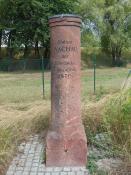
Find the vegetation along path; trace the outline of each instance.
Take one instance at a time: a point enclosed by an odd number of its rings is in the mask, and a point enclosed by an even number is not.
[[[116,155],[118,155],[116,150],[123,150],[121,151],[127,158],[130,154],[130,138],[129,140],[130,132],[130,98],[130,94],[124,97],[121,104],[118,97],[123,83],[126,78],[128,73],[128,69],[124,68],[107,68],[102,69],[96,69],[96,94],[93,93],[93,69],[83,70],[81,79],[82,81],[82,115],[88,140],[88,145],[90,154],[88,156],[88,168],[91,174],[93,174],[98,171],[97,167],[103,167],[101,161],[105,161],[108,165],[115,160],[119,163]],[[48,122],[50,117],[50,72],[45,72],[45,98],[43,101],[42,88],[42,80],[40,72],[14,73],[2,73],[1,71],[0,76],[1,81],[0,82],[0,112],[1,110],[0,117],[0,175],[4,175],[13,159],[16,155],[18,146],[19,145],[24,142],[28,144],[28,136],[33,134],[35,135],[47,130],[48,126]],[[126,166],[119,166],[124,170],[128,170],[129,174],[131,173],[130,168],[130,161],[126,159]],[[110,133],[114,134],[112,139],[107,135]],[[105,119],[109,117],[114,120],[105,120]],[[110,98],[114,98],[110,102]],[[126,120],[122,117],[126,116]],[[114,104],[113,100],[115,100],[115,106]],[[117,109],[119,105],[121,108]],[[122,114],[118,116],[119,112]],[[111,116],[107,115],[111,113]],[[118,149],[114,149],[115,146]],[[122,170],[119,167],[118,170]],[[118,121],[119,116],[121,117]],[[108,100],[109,104],[107,105]],[[104,122],[108,121],[108,123]],[[106,128],[103,126],[107,126]]]

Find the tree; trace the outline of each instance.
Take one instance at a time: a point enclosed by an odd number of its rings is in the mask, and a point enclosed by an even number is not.
[[[98,37],[94,34],[91,33],[93,32],[92,29],[93,31],[92,27],[94,26],[88,26],[90,25],[86,26],[83,26],[81,37],[81,41],[82,47],[89,47],[87,48],[95,47],[99,47],[99,41]]]
[[[2,34],[4,26],[3,25],[2,12],[2,6],[0,5],[0,58],[1,60],[2,54],[1,56],[2,46]],[[1,5],[1,0],[0,1],[0,3]]]
[[[74,12],[75,4],[77,5],[77,1],[75,0],[25,0],[27,1],[19,0],[0,0],[1,12],[0,12],[4,25],[6,29],[15,29],[16,33],[12,35],[12,30],[8,30],[8,36],[3,38],[5,38],[5,43],[8,43],[8,49],[10,44],[14,47],[19,47],[19,48],[23,45],[25,46],[24,55],[24,57],[27,57],[28,49],[30,47],[34,47],[36,56],[39,56],[39,48],[38,46],[42,45],[45,49],[45,58],[48,54],[49,50],[49,33],[48,18],[53,15],[55,15],[61,13],[70,13]]]
[[[115,66],[120,66],[122,63],[122,54],[123,50],[125,47],[129,47],[129,44],[131,39],[129,33],[129,17],[131,14],[131,2],[128,0],[124,1],[120,0],[99,0],[101,1],[93,0],[83,0],[81,7],[81,13],[86,24],[89,25],[91,22],[94,26],[92,34],[94,34],[93,31],[99,37],[102,49],[108,54],[112,55],[112,65]]]
[[[13,5],[14,3],[14,1],[10,1],[8,0],[6,1],[0,0],[0,23],[1,21],[0,25],[2,26],[2,41],[4,41],[4,44],[8,45],[7,46],[7,53],[8,57],[12,58],[13,56],[13,47],[12,47],[14,43],[15,35],[15,30],[16,32],[13,16],[15,15],[16,11],[16,10]],[[9,9],[13,8],[12,9],[12,10]],[[2,44],[2,42],[0,43]]]
[[[75,13],[76,8],[79,4],[79,1],[77,0],[52,0],[54,1],[50,0],[50,5],[51,3],[50,10],[50,14],[53,15],[61,14],[70,13],[68,14],[72,13],[71,14]]]
[[[2,56],[1,55],[2,43],[2,28],[0,28],[0,60]]]

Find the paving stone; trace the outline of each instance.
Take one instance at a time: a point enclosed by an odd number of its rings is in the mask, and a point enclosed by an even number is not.
[[[33,162],[26,162],[25,167],[31,167],[32,163]]]
[[[14,171],[8,171],[6,175],[13,175],[14,173]]]
[[[29,163],[27,162],[32,162],[34,158],[35,157],[27,157],[27,158],[26,162]]]
[[[44,160],[42,160],[42,156],[44,148],[44,145],[39,141],[39,137],[38,136],[36,137],[35,135],[34,140],[32,136],[29,140],[29,142],[22,144],[18,147],[21,149],[23,145],[24,146],[24,150],[23,153],[19,153],[13,160],[6,174],[7,175],[86,175],[89,173],[86,173],[86,168],[84,167],[46,167],[44,164],[40,163]]]
[[[24,171],[29,172],[31,168],[32,167],[24,167]]]
[[[80,167],[80,170],[83,171],[87,171],[86,167]]]
[[[33,159],[33,163],[39,163],[39,159]]]
[[[73,172],[68,172],[68,175],[75,175],[77,173]]]
[[[13,165],[9,167],[9,171],[14,171],[16,168],[17,167]]]
[[[24,171],[22,175],[30,175],[30,172],[26,172]]]
[[[16,169],[16,171],[23,171],[24,169],[24,167],[22,167],[18,166]]]
[[[37,175],[39,173],[32,171],[31,170],[30,175]]]
[[[70,170],[75,171],[80,171],[80,167],[72,167],[72,169]]]
[[[38,167],[39,165],[39,163],[32,163],[33,168],[34,167]]]
[[[38,175],[46,175],[42,173],[44,172],[38,172]],[[50,175],[50,173],[46,174],[49,175]]]
[[[81,171],[77,171],[76,174],[77,175],[88,175],[86,173]]]
[[[17,175],[22,175],[22,171],[18,171],[14,174]]]
[[[42,167],[38,169],[38,172],[45,172],[45,171],[44,167]]]
[[[64,167],[63,171],[71,171],[71,168],[69,167]]]
[[[33,167],[32,166],[31,171],[36,172],[37,172],[38,168],[39,167]]]
[[[66,172],[61,172],[60,175],[68,175],[68,173]]]
[[[53,172],[53,167],[46,167],[45,170],[47,172]]]
[[[54,171],[58,171],[60,172],[64,169],[61,167],[54,167]]]
[[[50,175],[59,175],[61,173],[57,172],[52,172],[52,174]]]

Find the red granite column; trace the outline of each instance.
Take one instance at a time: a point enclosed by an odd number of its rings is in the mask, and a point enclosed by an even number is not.
[[[46,166],[59,166],[57,167],[65,166],[85,166],[87,158],[87,142],[85,133],[81,118],[81,112],[80,105],[81,107],[80,98],[80,93],[81,89],[80,80],[80,67],[81,62],[80,59],[81,55],[80,50],[80,32],[81,20],[78,16],[72,15],[58,15],[50,18],[49,22],[51,30],[51,91],[51,108],[52,112],[51,123],[47,136],[46,141]]]

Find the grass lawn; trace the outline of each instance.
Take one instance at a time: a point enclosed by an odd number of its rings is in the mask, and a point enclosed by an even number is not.
[[[30,72],[32,73],[0,73],[0,104],[15,103],[25,103],[37,101],[42,100],[42,80],[41,73],[34,73]],[[128,73],[128,69],[122,68],[114,68],[112,69],[98,69],[96,72],[96,88],[98,93],[101,89],[102,90],[108,93],[114,91],[120,90],[122,84],[126,77]],[[93,69],[89,69],[87,70],[82,71],[82,98],[86,98],[92,94],[93,92]],[[50,99],[50,73],[46,71],[45,76],[45,95],[47,99]]]
[[[43,94],[42,93],[42,76],[40,72],[16,73],[2,73],[1,71],[0,76],[0,174],[3,174],[7,164],[11,159],[18,144],[21,140],[26,139],[26,136],[33,132],[39,132],[44,129],[48,127],[48,119],[50,115],[50,72],[45,72],[45,100],[42,99]],[[98,101],[106,95],[119,91],[120,91],[123,83],[126,78],[128,73],[128,69],[124,68],[110,68],[104,69],[96,69],[96,95],[93,94],[93,69],[83,70],[82,73],[82,104],[87,104],[100,102]]]

